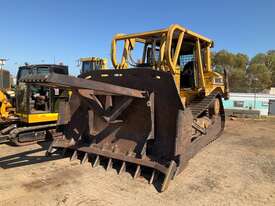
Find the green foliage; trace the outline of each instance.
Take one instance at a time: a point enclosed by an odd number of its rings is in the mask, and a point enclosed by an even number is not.
[[[262,53],[260,53],[256,55],[251,59],[250,64],[265,64],[266,58],[266,54]]]
[[[249,86],[248,83],[247,79],[246,72],[243,68],[235,68],[231,70],[229,74],[229,87],[231,91],[238,92],[245,92]]]
[[[245,69],[249,63],[249,57],[247,55],[240,53],[239,53],[235,55],[234,60],[234,67],[238,68],[242,68],[244,71]]]
[[[225,67],[229,72],[229,82],[230,90],[234,92],[252,92],[256,91],[259,92],[263,90],[271,87],[271,85],[275,85],[275,50],[271,50],[265,53],[260,53],[256,55],[250,59],[246,54],[238,53],[237,54],[231,53],[225,50],[220,51],[212,54],[212,59],[213,65],[216,71],[221,72]]]
[[[251,89],[253,89],[258,92],[270,87],[272,82],[271,81],[271,74],[268,68],[263,64],[252,64],[248,67],[247,71],[247,75],[249,80],[249,86],[250,92],[252,92]]]

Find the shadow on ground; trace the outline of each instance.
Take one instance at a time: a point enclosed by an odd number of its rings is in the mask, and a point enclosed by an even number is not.
[[[42,142],[38,144],[42,147],[40,148],[34,149],[14,154],[2,157],[0,157],[0,168],[6,169],[13,168],[35,164],[49,161],[53,161],[55,160],[64,158],[64,156],[58,153],[54,154],[53,155],[49,157],[45,155],[47,149],[48,149],[50,142]]]

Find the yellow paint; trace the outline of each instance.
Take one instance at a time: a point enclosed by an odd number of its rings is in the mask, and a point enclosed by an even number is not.
[[[21,121],[25,122],[26,123],[35,123],[48,122],[57,121],[58,119],[58,115],[60,114],[56,113],[47,113],[31,114],[26,114],[18,113],[16,114],[20,117]]]
[[[199,84],[200,88],[205,89],[205,81],[203,69],[202,60],[201,50],[200,41],[201,40],[197,39],[196,44],[196,49],[197,57],[196,55],[197,60],[198,68],[200,76],[200,80]]]
[[[107,69],[107,66],[108,62],[107,58],[91,57],[87,57],[83,58],[80,58],[80,62],[90,62],[94,63],[93,62],[97,64],[98,66],[99,64],[99,68],[102,69]]]
[[[0,104],[1,102],[0,109],[0,118],[1,118],[5,119],[9,117],[9,112],[8,110],[13,107],[11,103],[9,102],[7,97],[4,92],[0,90]]]
[[[215,44],[212,40],[189,30],[177,24],[174,24],[169,27],[164,29],[132,34],[119,34],[115,35],[112,41],[111,56],[112,62],[115,69],[127,69],[130,53],[134,50],[135,42],[139,42],[144,44],[142,59],[141,63],[145,63],[146,52],[146,48],[151,49],[153,54],[151,64],[153,69],[160,70],[171,73],[173,76],[175,84],[182,99],[187,103],[193,98],[199,94],[203,94],[208,95],[216,89],[223,93],[225,89],[224,84],[222,81],[224,77],[222,75],[212,71],[211,64],[211,53],[210,49]],[[181,49],[184,47],[185,39],[191,40],[194,44],[196,64],[197,65],[196,72],[200,76],[197,80],[196,88],[188,89],[180,88],[180,65],[178,65]],[[118,41],[124,41],[124,45],[121,62],[117,62],[117,54],[116,47]],[[154,58],[156,50],[156,45],[158,45],[159,58]],[[219,81],[215,81],[215,79],[219,79]]]

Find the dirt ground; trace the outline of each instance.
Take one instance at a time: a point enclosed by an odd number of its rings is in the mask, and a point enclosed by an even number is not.
[[[169,189],[162,193],[158,193],[153,185],[149,185],[143,177],[133,181],[129,173],[118,176],[115,170],[105,171],[103,167],[92,168],[89,162],[81,166],[78,161],[71,161],[57,157],[49,159],[44,156],[47,143],[22,147],[16,147],[5,144],[0,144],[0,205],[29,205],[91,205],[95,206],[112,205],[193,205],[275,205],[275,120],[238,120],[232,121],[228,120],[224,134],[217,140],[205,148],[192,159],[183,173],[170,183]]]

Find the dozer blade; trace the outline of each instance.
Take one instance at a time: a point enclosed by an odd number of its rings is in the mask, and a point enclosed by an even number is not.
[[[92,80],[83,79],[65,75],[53,73],[52,73],[48,75],[28,75],[20,80],[22,82],[43,85],[44,85],[48,87],[53,87],[64,88],[75,89],[73,88],[91,90],[95,91],[94,95],[101,94],[117,95],[115,94],[129,96],[140,98],[144,98],[144,91],[140,91],[140,90],[123,87]]]
[[[46,85],[52,87],[65,87],[72,90],[72,95],[70,101],[70,120],[64,131],[63,138],[59,138],[53,141],[50,148],[64,148],[72,151],[72,159],[83,157],[82,162],[91,161],[93,167],[105,164],[106,170],[117,167],[118,174],[128,171],[132,171],[133,179],[142,176],[147,177],[149,183],[155,185],[159,191],[164,191],[168,186],[170,180],[184,168],[189,160],[200,148],[214,138],[208,136],[207,130],[200,135],[204,137],[202,142],[199,137],[194,138],[194,144],[192,144],[192,128],[194,118],[190,109],[184,108],[174,82],[173,76],[169,73],[145,68],[138,69],[93,71],[78,78],[57,74],[52,74],[48,76],[29,76],[22,79],[23,82]],[[205,131],[199,128],[198,132]]]

